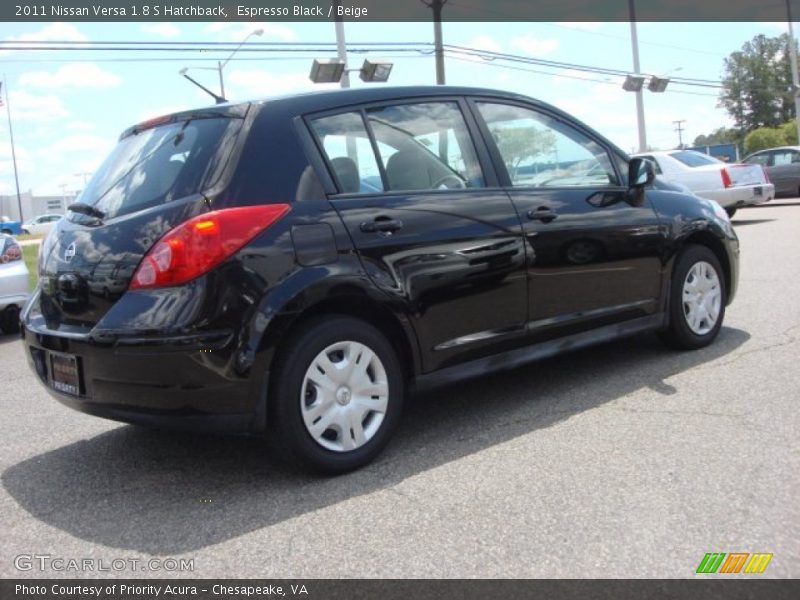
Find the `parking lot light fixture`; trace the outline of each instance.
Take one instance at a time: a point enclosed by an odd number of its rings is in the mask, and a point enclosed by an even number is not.
[[[670,79],[666,78],[660,78],[652,75],[648,84],[648,88],[651,92],[658,93],[663,93],[666,89]]]
[[[384,82],[388,81],[393,65],[391,62],[368,60],[370,59],[365,59],[361,69],[360,70],[360,77],[363,82]]]
[[[628,74],[622,86],[625,91],[637,92],[641,91],[645,81],[645,77],[636,75],[632,75]]]
[[[315,59],[312,64],[311,70],[309,76],[310,80],[315,83],[336,83],[340,81],[345,71],[345,63],[338,59]]]

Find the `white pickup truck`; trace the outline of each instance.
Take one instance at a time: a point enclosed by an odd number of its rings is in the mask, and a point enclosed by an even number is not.
[[[675,150],[644,153],[633,155],[651,160],[655,164],[656,174],[668,181],[683,184],[698,196],[717,201],[732,217],[738,208],[767,202],[775,198],[775,187],[770,181],[764,169],[759,165],[752,164],[726,163],[708,155],[690,150]]]

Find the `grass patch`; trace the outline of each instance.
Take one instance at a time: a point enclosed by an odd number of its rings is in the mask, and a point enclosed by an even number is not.
[[[41,241],[45,236],[41,234],[21,234],[14,236],[17,241],[22,241],[39,240]]]
[[[39,246],[38,244],[27,245],[21,246],[23,257],[29,272],[29,284],[31,292],[34,289],[38,281],[37,261]]]

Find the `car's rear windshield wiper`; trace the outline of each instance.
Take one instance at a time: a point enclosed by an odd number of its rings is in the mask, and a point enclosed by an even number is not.
[[[105,213],[91,205],[81,202],[76,202],[69,205],[67,209],[74,212],[82,214],[99,219],[103,219],[105,217]]]

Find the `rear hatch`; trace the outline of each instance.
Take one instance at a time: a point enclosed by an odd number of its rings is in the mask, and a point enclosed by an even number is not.
[[[187,219],[209,210],[210,199],[224,187],[230,164],[249,105],[239,105],[177,114],[146,122],[124,131],[117,146],[96,172],[76,202],[81,204],[60,221],[43,243],[39,260],[40,282],[40,307],[49,328],[90,330],[127,290],[133,274],[144,254],[167,232]]]

